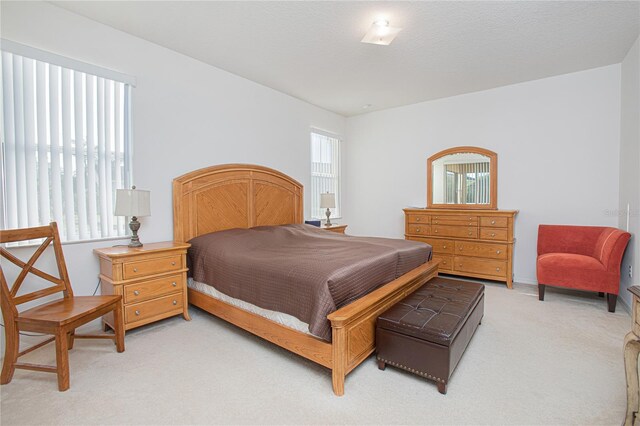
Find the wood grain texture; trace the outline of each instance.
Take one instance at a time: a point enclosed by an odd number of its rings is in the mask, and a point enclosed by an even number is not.
[[[237,227],[245,228],[260,225],[278,225],[288,223],[302,223],[303,202],[301,185],[289,177],[277,171],[260,166],[231,164],[211,167],[195,171],[175,179],[173,187],[174,237],[175,241],[186,241],[203,233]],[[419,287],[437,274],[437,262],[430,262],[419,267],[329,315],[332,326],[332,342],[328,343],[318,338],[289,328],[191,289],[187,289],[190,303],[239,327],[299,355],[331,369],[333,390],[336,395],[344,395],[345,376],[371,354],[375,349],[374,336],[375,320],[379,314]],[[208,204],[216,212],[200,213],[193,193],[221,201]],[[237,182],[242,182],[247,191],[239,193],[247,199],[242,203],[225,193],[238,190]]]
[[[506,283],[508,288],[512,288],[513,265],[514,223],[518,211],[511,210],[425,209],[406,208],[405,213],[405,239],[427,242],[433,247],[434,258],[440,260],[440,271],[456,275],[502,281]],[[416,223],[416,218],[420,218],[420,224]],[[431,223],[427,227],[424,223]]]
[[[497,182],[498,176],[497,171],[498,161],[498,157],[496,153],[492,151],[483,148],[470,146],[464,146],[447,149],[439,152],[428,158],[427,163],[427,207],[434,209],[451,209],[452,207],[463,210],[488,209],[496,209],[498,197],[497,190]],[[433,203],[433,192],[432,181],[433,177],[432,162],[447,155],[457,153],[477,153],[489,157],[490,161],[490,200],[489,204],[439,204]]]
[[[9,287],[0,263],[0,288],[2,295],[0,301],[6,332],[5,356],[0,381],[2,385],[10,382],[16,368],[44,372],[56,372],[58,379],[58,387],[60,391],[68,390],[70,383],[68,350],[73,347],[74,338],[107,338],[115,341],[118,352],[124,351],[124,330],[117,328],[115,335],[75,335],[75,329],[80,326],[100,317],[118,310],[121,299],[119,295],[86,296],[74,297],[65,263],[56,223],[47,226],[20,230],[0,231],[0,243],[46,238],[44,243],[38,248],[28,262],[23,262],[3,249],[2,256],[22,269],[12,287]],[[39,348],[55,340],[56,352],[56,367],[16,362],[18,358]],[[33,267],[34,263],[51,242],[53,246],[59,277],[53,277]],[[29,273],[34,274],[57,285],[19,296],[16,295],[18,288]],[[20,352],[19,347],[19,331],[29,331],[52,335],[53,337]],[[18,312],[16,305],[29,301],[33,301],[58,292],[63,293],[61,298]]]

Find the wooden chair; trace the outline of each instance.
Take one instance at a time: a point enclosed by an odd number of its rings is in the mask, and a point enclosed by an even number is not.
[[[114,339],[118,352],[124,352],[124,330],[122,320],[121,295],[74,297],[65,263],[56,223],[52,222],[49,226],[12,230],[0,231],[0,244],[44,238],[44,242],[38,247],[26,264],[4,248],[0,246],[0,259],[5,258],[22,269],[12,286],[8,286],[2,267],[0,265],[0,280],[2,296],[0,303],[5,325],[5,356],[0,379],[0,384],[6,384],[11,381],[16,368],[37,371],[57,373],[59,391],[66,391],[69,387],[68,350],[73,348],[74,338],[103,338]],[[75,329],[80,326],[102,316],[114,310],[115,334],[87,335],[75,335]],[[55,340],[56,346],[56,367],[50,366],[17,362],[17,358]],[[52,242],[59,274],[57,278],[34,267],[34,263]],[[21,330],[54,335],[54,336],[19,353],[19,334]],[[21,295],[16,295],[29,272],[49,282],[53,282],[53,286]],[[58,293],[63,292],[63,298],[59,299],[19,312],[16,306]]]

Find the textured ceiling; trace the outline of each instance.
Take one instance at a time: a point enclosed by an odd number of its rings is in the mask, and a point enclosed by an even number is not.
[[[409,2],[198,2],[176,1],[83,2],[55,1],[58,6],[155,43],[345,116],[460,94],[602,66],[620,62],[640,32],[640,1],[583,1]],[[391,25],[404,28],[389,47],[359,43],[371,24],[378,17],[385,17]]]

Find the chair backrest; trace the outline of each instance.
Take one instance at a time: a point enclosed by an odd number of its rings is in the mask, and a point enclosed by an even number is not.
[[[4,244],[9,243],[44,238],[43,242],[35,251],[26,263],[9,252],[4,246],[0,247],[0,259],[5,258],[19,267],[21,271],[17,276],[10,288],[0,264],[0,284],[2,296],[2,310],[7,322],[7,316],[12,317],[18,314],[16,306],[28,302],[60,292],[66,297],[73,297],[73,292],[70,284],[56,222],[53,222],[48,226],[0,231],[0,243]],[[34,267],[35,263],[51,243],[53,245],[59,276],[55,277]],[[17,295],[29,272],[55,285],[25,294]]]

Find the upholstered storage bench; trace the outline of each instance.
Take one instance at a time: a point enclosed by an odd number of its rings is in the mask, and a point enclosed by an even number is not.
[[[445,395],[448,382],[481,320],[484,312],[484,285],[473,282],[436,277],[379,316],[376,325],[376,349],[379,368],[383,371],[387,364],[400,368],[437,382],[439,392]]]

